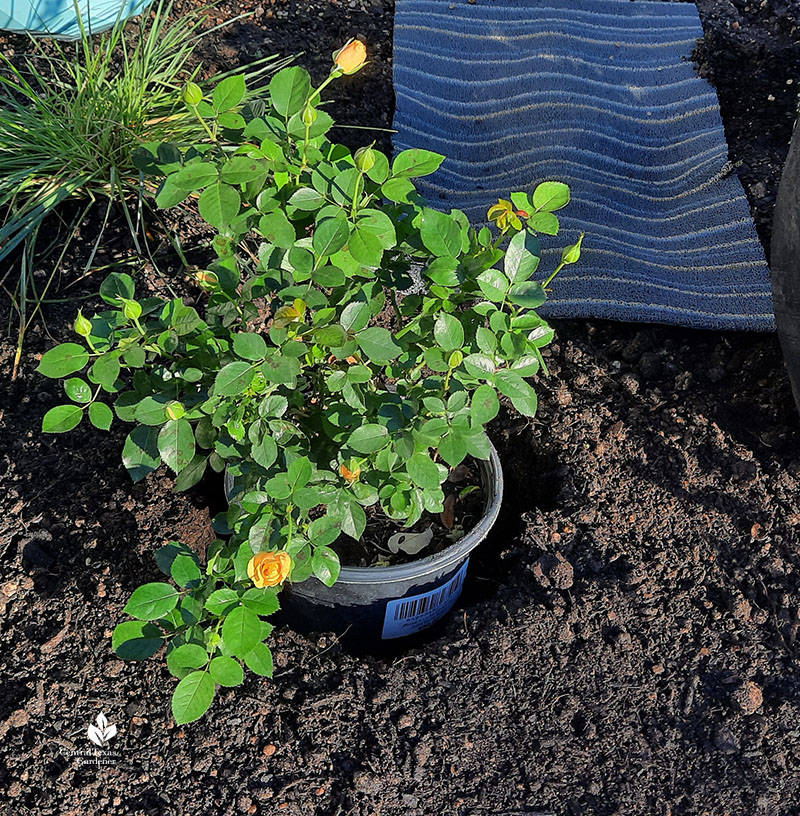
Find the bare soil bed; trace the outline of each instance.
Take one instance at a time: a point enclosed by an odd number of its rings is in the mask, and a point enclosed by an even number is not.
[[[800,426],[775,336],[719,333],[594,321],[560,321],[550,356],[552,377],[539,383],[541,412],[533,423],[505,410],[492,431],[505,465],[508,495],[497,534],[473,556],[470,582],[457,608],[437,629],[398,650],[371,656],[344,650],[332,634],[308,637],[281,626],[275,635],[276,679],[270,683],[251,675],[242,689],[219,694],[210,717],[178,728],[168,714],[172,681],[162,664],[124,664],[111,653],[109,635],[132,588],[156,574],[152,550],[173,537],[202,548],[212,537],[208,519],[222,506],[222,483],[210,476],[188,494],[174,495],[167,475],[132,485],[119,462],[123,429],[108,435],[89,428],[61,437],[39,435],[41,416],[60,400],[59,384],[35,375],[36,358],[54,342],[41,325],[28,336],[21,378],[10,384],[14,345],[7,332],[0,339],[0,813],[18,816],[273,814],[328,816],[522,815],[595,816],[787,816],[800,813]],[[718,90],[730,146],[765,243],[800,86],[800,6],[790,0],[698,0],[705,31],[694,58]],[[321,79],[331,51],[353,34],[369,42],[372,64],[337,87],[333,113],[340,122],[389,127],[392,115],[390,0],[249,0],[217,7],[220,19],[252,9],[256,15],[206,45],[202,57],[213,70],[277,51],[294,54]],[[69,752],[87,750],[86,727],[102,709],[119,730],[108,765],[84,764]],[[56,339],[66,338],[75,304],[47,309],[47,330]],[[338,136],[356,146],[373,136],[343,129]],[[8,37],[1,46],[21,51],[25,41]]]

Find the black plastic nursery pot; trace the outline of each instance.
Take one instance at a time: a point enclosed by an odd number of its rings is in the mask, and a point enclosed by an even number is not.
[[[492,445],[489,461],[478,460],[481,484],[485,498],[484,512],[477,525],[458,541],[436,554],[403,565],[372,567],[342,567],[339,578],[332,588],[313,577],[297,585],[287,584],[281,594],[281,602],[287,622],[302,631],[332,631],[363,643],[394,640],[423,631],[444,617],[459,599],[466,577],[471,552],[487,538],[499,515],[503,492],[502,468],[496,450]]]
[[[800,411],[800,128],[796,122],[787,158],[782,174],[774,213],[771,252],[771,277],[776,325],[796,405]]]

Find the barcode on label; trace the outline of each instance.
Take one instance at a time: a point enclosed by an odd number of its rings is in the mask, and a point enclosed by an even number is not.
[[[457,573],[443,585],[425,593],[388,602],[384,622],[382,638],[389,639],[411,634],[426,628],[442,617],[455,603],[461,593],[468,565],[468,559]]]

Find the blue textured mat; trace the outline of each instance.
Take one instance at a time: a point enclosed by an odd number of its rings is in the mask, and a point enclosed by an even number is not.
[[[0,29],[49,36],[59,39],[73,40],[82,37],[81,24],[88,33],[99,33],[113,26],[116,22],[141,13],[152,0],[77,0],[77,9],[75,0],[0,0]]]
[[[729,155],[714,89],[695,73],[690,57],[702,30],[694,4],[622,0],[549,0],[491,1],[397,0],[395,21],[394,60],[396,150],[421,146],[449,157],[434,175],[420,180],[419,189],[437,209],[462,208],[474,223],[484,223],[488,206],[514,190],[530,191],[543,179],[560,179],[571,185],[574,201],[560,213],[563,229],[557,238],[544,237],[544,244],[559,248],[587,231],[580,264],[566,269],[555,279],[546,312],[553,317],[577,316],[672,323],[701,328],[774,330],[769,273],[738,177],[722,175]],[[560,248],[544,256],[543,268],[552,269]]]

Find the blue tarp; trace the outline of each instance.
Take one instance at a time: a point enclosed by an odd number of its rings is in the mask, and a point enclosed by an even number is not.
[[[737,175],[725,174],[728,152],[715,91],[694,69],[690,55],[703,32],[694,4],[629,0],[476,0],[397,0],[394,51],[396,149],[423,147],[448,156],[440,169],[417,186],[435,208],[462,208],[476,225],[484,223],[488,206],[516,189],[529,192],[543,179],[565,180],[572,188],[573,202],[561,213],[563,228],[558,238],[544,238],[545,246],[561,247],[587,232],[581,262],[561,273],[552,286],[552,299],[542,310],[553,317],[593,317],[678,324],[700,328],[773,330],[774,324],[768,267]],[[554,268],[559,249],[543,256],[542,270]]]
[[[81,35],[81,28],[77,11],[79,11],[85,30],[94,34],[101,32],[113,26],[117,20],[122,20],[139,13],[150,4],[151,0],[80,0],[77,4],[71,0],[0,0],[0,29],[44,35],[67,39],[78,39]]]

